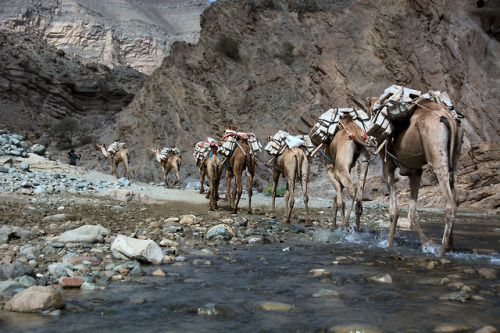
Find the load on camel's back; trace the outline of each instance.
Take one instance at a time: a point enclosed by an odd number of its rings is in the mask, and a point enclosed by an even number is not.
[[[460,119],[464,117],[455,110],[447,94],[435,91],[431,91],[422,95],[419,91],[397,86],[391,86],[378,98],[374,97],[369,100],[373,125],[368,132],[376,137],[382,161],[383,176],[390,193],[390,229],[388,243],[392,247],[399,214],[396,199],[395,170],[399,167],[399,175],[408,176],[410,185],[410,201],[408,215],[412,228],[417,231],[423,248],[428,251],[435,251],[435,245],[424,234],[419,224],[416,207],[421,178],[424,165],[429,164],[433,169],[438,179],[445,204],[445,227],[439,252],[440,256],[444,255],[452,246],[452,231],[457,208],[456,185],[456,170],[464,133]]]
[[[236,132],[237,127],[233,125],[226,127],[224,135],[219,142],[220,146],[218,151],[224,158],[224,162],[226,169],[226,198],[230,204],[233,213],[237,213],[239,201],[240,201],[243,189],[242,186],[242,174],[245,169],[246,171],[248,186],[247,190],[248,194],[248,213],[252,214],[251,203],[253,178],[255,173],[255,163],[256,165],[255,151],[260,151],[262,146],[253,133]],[[234,190],[231,193],[231,183],[233,176],[235,180]]]
[[[273,183],[271,191],[272,199],[272,209],[271,214],[274,215],[275,211],[275,205],[276,189],[281,173],[286,180],[286,188],[284,196],[286,209],[285,216],[285,223],[290,223],[291,213],[294,206],[294,196],[295,180],[300,179],[303,197],[306,213],[306,226],[310,226],[311,222],[308,207],[307,185],[309,174],[309,166],[307,156],[314,150],[314,146],[309,137],[306,135],[293,136],[286,132],[280,130],[273,136],[268,137],[268,141],[264,149],[273,157],[268,163],[273,165]]]
[[[320,116],[319,120],[309,133],[314,143],[319,145],[318,150],[324,145],[326,146],[325,153],[321,152],[324,156],[327,167],[327,173],[330,180],[334,186],[336,193],[333,203],[334,208],[332,225],[336,228],[337,211],[340,211],[341,223],[343,227],[348,227],[350,214],[353,207],[356,203],[355,216],[356,214],[356,230],[359,230],[360,224],[360,220],[363,209],[362,204],[362,195],[366,176],[368,168],[369,153],[366,147],[369,143],[369,139],[365,131],[370,127],[370,118],[365,111],[352,108],[332,108]],[[345,204],[342,197],[342,192],[345,187],[351,200],[346,214],[345,210]],[[356,187],[350,175],[351,170],[357,164],[357,182]],[[365,154],[365,165],[356,162],[361,154]]]
[[[213,210],[218,208],[217,201],[219,198],[218,191],[223,165],[222,157],[218,153],[219,146],[217,141],[209,137],[208,140],[197,142],[194,146],[194,150],[193,155],[196,161],[196,165],[200,175],[200,194],[203,194],[204,190],[204,178],[207,177],[209,181],[209,190],[206,197],[210,199],[209,204],[209,209]]]

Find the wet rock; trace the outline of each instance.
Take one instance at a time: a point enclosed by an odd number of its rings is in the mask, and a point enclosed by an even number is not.
[[[64,305],[62,294],[52,287],[33,286],[20,293],[17,294],[4,305],[4,310],[18,312],[31,312],[52,309],[61,309]]]
[[[253,235],[255,236],[250,236],[245,239],[246,243],[251,244],[267,244],[272,243],[270,239],[264,236],[260,235]]]
[[[61,287],[66,288],[80,288],[84,281],[82,278],[76,277],[61,277],[58,282]]]
[[[0,280],[6,280],[11,278],[14,279],[21,276],[26,275],[32,275],[33,271],[34,270],[30,267],[25,265],[19,261],[15,261],[14,263],[5,263],[1,265],[0,266]]]
[[[322,289],[317,292],[313,294],[312,293],[312,297],[343,297],[343,294],[339,293],[339,292],[327,289]]]
[[[468,325],[464,324],[445,323],[438,326],[434,328],[433,332],[438,333],[448,333],[457,332],[468,331],[472,329],[472,327]]]
[[[460,290],[460,291],[447,294],[443,295],[438,298],[441,300],[452,300],[464,302],[468,301],[470,298],[470,296],[464,290]]]
[[[197,310],[198,315],[208,316],[212,316],[225,315],[225,313],[223,309],[219,306],[214,303],[207,303],[201,307]]]
[[[382,333],[383,331],[370,325],[364,324],[353,323],[353,324],[344,325],[340,325],[332,327],[329,328],[327,332],[330,333],[354,333],[352,332],[361,333]]]
[[[368,281],[370,281],[378,283],[391,284],[393,283],[393,279],[392,278],[389,274],[384,274],[386,275],[378,276],[373,276],[368,278]]]
[[[208,230],[205,236],[206,239],[211,240],[218,240],[227,241],[236,236],[236,233],[228,226],[224,224],[220,224],[213,227]],[[181,222],[182,224],[182,219]]]
[[[311,274],[315,277],[324,277],[331,276],[332,274],[331,272],[325,269],[313,269],[309,270],[310,275]]]
[[[263,301],[255,304],[254,308],[257,310],[272,311],[280,311],[285,312],[290,311],[295,309],[295,306],[291,304],[281,302],[271,301]]]
[[[166,274],[162,269],[158,269],[151,274],[154,276],[158,276],[165,277],[166,275]]]
[[[32,277],[27,275],[25,275],[18,278],[18,282],[22,284],[25,287],[29,287],[37,285],[36,279]]]
[[[144,261],[155,264],[161,264],[163,259],[163,254],[160,246],[151,240],[142,240],[131,238],[122,235],[118,235],[114,241],[111,246],[111,250],[114,256],[119,259],[133,259],[141,261]]]
[[[103,243],[105,236],[109,235],[109,230],[99,225],[85,225],[74,230],[70,230],[60,235],[57,239],[58,242],[67,243]]]
[[[496,279],[497,277],[497,272],[495,269],[491,268],[482,268],[478,270],[478,272],[483,278],[488,279]]]
[[[474,332],[477,333],[499,333],[499,330],[496,328],[492,326],[485,326],[480,329]]]

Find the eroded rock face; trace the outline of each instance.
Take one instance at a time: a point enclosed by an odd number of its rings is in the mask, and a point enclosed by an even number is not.
[[[160,63],[174,41],[182,39],[193,44],[198,38],[200,29],[199,20],[200,14],[209,4],[209,0],[191,0],[144,1],[136,2],[121,0],[106,3],[86,0],[76,0],[60,2],[47,0],[34,2],[25,0],[2,1],[2,7],[0,29],[11,31],[26,31],[42,36],[49,43],[67,54],[76,56],[86,63],[99,63],[112,67],[130,67],[149,75]]]

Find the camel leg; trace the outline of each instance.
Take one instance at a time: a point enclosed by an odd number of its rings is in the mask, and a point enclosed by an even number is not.
[[[301,172],[301,186],[303,194],[303,199],[305,207],[306,213],[306,221],[305,226],[310,226],[312,225],[309,213],[308,204],[307,185],[309,172],[307,159],[304,159],[302,163]]]
[[[289,194],[288,202],[289,210],[288,208],[286,219],[286,223],[288,224],[290,223],[291,215],[294,205],[294,192],[295,178],[294,176],[288,179],[287,178],[288,190],[288,196]]]
[[[242,191],[242,174],[240,173],[236,173],[235,176],[235,185],[233,193],[233,198],[234,204],[233,213],[236,214],[237,212],[238,207],[240,199],[241,199]],[[237,198],[236,196],[237,193]]]
[[[341,222],[343,227],[349,227],[349,220],[356,193],[352,180],[349,174],[348,170],[343,169],[339,167],[339,170],[335,170],[335,178],[339,180],[342,185],[347,188],[350,200],[348,208],[347,214],[345,214],[345,204],[342,199],[341,217],[342,221]]]
[[[204,181],[206,173],[205,167],[203,166],[202,165],[199,169],[200,179],[200,192],[198,193],[203,194],[204,192]]]
[[[421,168],[414,173],[408,176],[410,184],[410,199],[408,217],[412,228],[418,233],[421,243],[423,247],[429,245],[429,240],[424,234],[419,224],[418,219],[417,204],[418,194],[420,186],[422,172]]]
[[[277,185],[279,180],[280,173],[276,170],[274,170],[273,173],[273,182],[271,190],[272,200],[272,205],[271,216],[272,218],[276,217],[275,212],[275,201]]]
[[[175,167],[174,170],[175,177],[173,186],[174,188],[177,184],[180,188],[181,183],[180,181],[179,168],[177,167]]]
[[[253,175],[251,171],[247,167],[247,171],[246,173],[247,177],[248,189],[248,201],[249,201],[248,205],[248,209],[247,213],[250,214],[252,214],[252,210],[251,205],[253,186],[252,188],[253,179]]]
[[[231,199],[231,177],[232,179],[231,171],[228,167],[226,170],[226,191],[225,195],[228,202],[229,202],[231,210],[233,207],[233,202]]]
[[[358,178],[357,176],[358,182],[357,195],[356,199],[355,214],[356,215],[355,219],[355,230],[358,231],[360,230],[360,224],[361,216],[363,212],[363,202],[362,198],[369,165],[368,160],[369,162],[369,156],[368,152],[364,149],[364,155],[366,159],[365,163],[357,163]],[[364,171],[363,169],[364,166]]]
[[[452,231],[457,210],[457,207],[454,192],[451,187],[450,180],[450,176],[447,165],[436,166],[435,169],[436,173],[444,200],[445,200],[445,228],[439,252],[439,256],[444,256],[452,243]]]
[[[164,186],[167,187],[168,187],[167,184],[167,176],[165,167],[162,164],[162,168],[164,179],[163,177],[164,181]]]
[[[168,165],[167,165],[166,169],[165,180],[165,185],[167,188],[171,188],[168,185],[168,175],[172,169],[172,167]]]
[[[290,196],[290,183],[287,178],[286,181],[287,181],[286,186],[286,187],[284,195],[285,205],[285,212],[284,221],[286,224],[290,223],[290,219],[291,211],[289,204]]]
[[[391,166],[389,171],[389,166],[385,165],[384,164],[383,169],[384,177],[389,191],[390,201],[389,215],[390,217],[390,228],[389,232],[388,243],[389,247],[393,246],[395,232],[399,215],[397,204],[396,195],[395,177],[394,173],[395,171],[393,166]],[[384,155],[380,157],[384,160]]]
[[[333,200],[333,222],[332,220],[333,228],[336,229],[337,227],[336,221],[337,219],[337,213],[339,209],[339,207],[342,207],[342,196],[341,198],[342,189],[341,185],[337,180],[335,177],[334,172],[333,166],[329,166],[327,170],[327,174],[330,180],[334,187],[336,192],[335,196]]]

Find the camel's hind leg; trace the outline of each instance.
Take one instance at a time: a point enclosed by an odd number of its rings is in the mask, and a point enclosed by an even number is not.
[[[305,159],[302,161],[301,172],[301,186],[303,194],[303,199],[305,207],[306,213],[306,221],[305,226],[310,226],[312,225],[310,216],[309,211],[308,204],[307,185],[308,181],[309,169],[307,158],[303,158]]]
[[[231,183],[233,174],[232,169],[231,171],[229,167],[226,167],[226,191],[225,195],[227,200],[229,204],[231,209],[233,208],[233,202],[231,194]]]
[[[408,218],[410,222],[412,228],[418,233],[422,246],[424,247],[428,245],[432,245],[424,234],[419,224],[418,220],[417,205],[418,193],[419,191],[422,172],[421,168],[414,173],[408,176],[410,185],[410,201],[409,205]]]
[[[235,176],[235,184],[233,193],[233,197],[234,207],[232,212],[235,214],[237,213],[238,207],[241,197],[243,189],[242,186],[242,173],[236,173]]]
[[[285,218],[285,224],[289,224],[291,219],[291,215],[294,205],[294,185],[295,183],[294,176],[290,177],[287,177],[287,181],[286,190],[284,196],[286,209]]]
[[[273,173],[273,182],[271,190],[272,202],[271,212],[271,216],[272,218],[276,217],[275,212],[275,202],[277,186],[279,181],[280,172],[276,170],[274,170]]]

